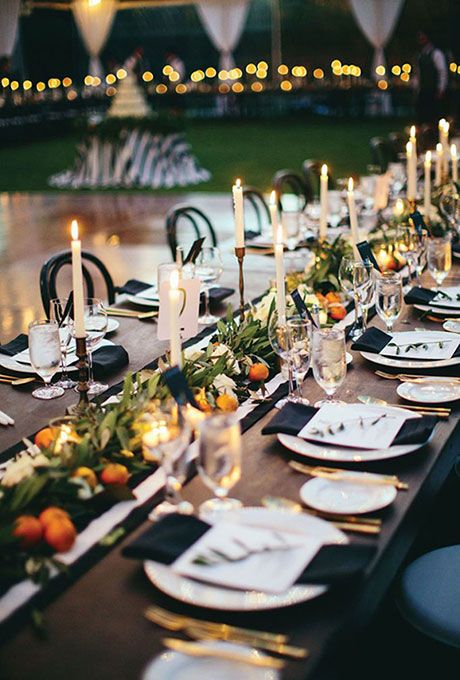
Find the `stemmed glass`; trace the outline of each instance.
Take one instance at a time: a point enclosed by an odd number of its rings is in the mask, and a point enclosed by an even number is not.
[[[143,420],[143,450],[145,459],[160,463],[166,478],[165,492],[166,500],[155,508],[152,516],[156,518],[172,512],[177,512],[181,514],[193,514],[193,505],[182,499],[181,494],[182,487],[187,475],[187,471],[190,460],[187,454],[192,434],[192,427],[182,408],[172,399],[161,404],[157,403],[153,405],[153,409],[146,414]]]
[[[59,334],[59,327],[56,321],[44,320],[29,323],[29,332],[28,337],[30,361],[35,372],[43,379],[45,386],[37,388],[32,392],[32,396],[39,399],[51,399],[59,397],[64,394],[64,389],[56,385],[51,385],[51,379],[60,368],[61,358],[61,346]]]
[[[335,328],[326,328],[313,330],[312,353],[312,362],[313,374],[316,382],[326,393],[326,399],[317,401],[314,407],[320,407],[326,404],[340,404],[345,403],[332,397],[345,380],[347,370],[346,357],[345,331]]]
[[[354,323],[349,333],[351,340],[357,340],[364,332],[366,328],[367,316],[368,309],[372,301],[374,288],[374,273],[372,263],[355,260],[351,257],[343,257],[339,267],[338,275],[341,286],[346,295],[354,300]]]
[[[451,242],[451,235],[449,234],[442,237],[435,237],[428,239],[427,248],[427,257],[428,271],[436,282],[438,291],[450,270],[452,265]]]
[[[419,244],[416,231],[412,226],[403,225],[398,227],[396,235],[397,245],[399,251],[401,255],[406,261],[408,268],[409,282],[411,280],[417,268],[417,257]]]
[[[300,218],[300,213],[297,211],[283,211],[281,217],[283,233],[283,241],[287,248],[288,252],[286,256],[291,258],[296,256],[294,252],[299,242]]]
[[[268,323],[268,337],[273,350],[286,364],[288,369],[289,391],[287,398],[279,402],[277,406],[282,407],[288,401],[304,403],[309,403],[302,395],[301,390],[302,380],[309,367],[311,352],[311,324],[308,320],[304,320],[299,316],[295,316],[288,319],[280,317],[274,311]]]
[[[428,232],[426,229],[422,229],[420,233],[417,234],[417,257],[416,272],[417,276],[416,281],[418,282],[422,274],[427,263],[427,252]]]
[[[218,318],[210,313],[209,306],[209,291],[212,283],[218,282],[223,270],[223,266],[219,250],[216,246],[202,248],[195,265],[195,273],[201,281],[204,289],[205,305],[204,314],[199,317],[199,323],[203,325],[210,325],[217,322]]]
[[[61,360],[61,379],[54,384],[65,389],[70,389],[76,386],[76,382],[69,377],[67,370],[67,355],[70,342],[72,337],[70,320],[68,314],[64,319],[63,315],[65,311],[68,300],[66,299],[55,298],[50,301],[50,318],[58,323],[62,357]]]
[[[98,395],[107,389],[109,385],[94,380],[93,371],[93,363],[92,356],[93,352],[101,342],[106,334],[108,322],[107,312],[104,308],[103,304],[98,298],[88,298],[84,300],[84,323],[86,335],[86,343],[88,358],[88,395]],[[71,320],[71,328],[72,336],[75,337],[75,329],[73,320]]]
[[[395,272],[385,272],[380,275],[376,282],[376,310],[379,317],[386,325],[387,332],[391,333],[394,323],[399,316],[401,311],[403,298],[402,281],[400,274]]]
[[[205,485],[213,491],[216,496],[200,505],[199,514],[204,518],[241,507],[241,503],[238,499],[228,498],[228,492],[239,480],[241,476],[241,436],[239,423],[234,415],[212,415],[200,424],[199,453],[197,465],[200,476]]]

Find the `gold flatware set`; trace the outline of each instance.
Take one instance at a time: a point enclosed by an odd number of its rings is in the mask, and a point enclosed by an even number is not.
[[[120,308],[106,308],[105,310],[108,316],[116,316],[124,318],[134,318],[140,320],[150,319],[158,316],[158,310],[146,312],[138,312],[133,310],[129,310]]]
[[[354,472],[332,467],[316,466],[311,466],[295,461],[290,461],[289,466],[297,472],[314,477],[320,477],[338,481],[348,481],[368,485],[388,485],[393,486],[399,490],[408,490],[408,485],[400,480],[396,475],[383,475],[370,472],[368,478],[365,473],[357,473],[353,475]]]
[[[0,383],[4,383],[13,386],[19,386],[34,382],[36,381],[36,378],[31,376],[20,378],[19,377],[5,374],[0,374]]]

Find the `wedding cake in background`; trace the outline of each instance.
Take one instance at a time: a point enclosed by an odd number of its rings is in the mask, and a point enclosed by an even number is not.
[[[118,83],[118,90],[104,120],[97,125],[89,126],[87,136],[77,148],[77,155],[73,167],[50,177],[47,182],[53,187],[70,189],[139,187],[156,189],[188,186],[209,180],[212,175],[200,165],[184,135],[173,118],[155,116],[149,106],[143,89],[131,65],[125,78]]]
[[[131,69],[124,79],[119,82],[118,89],[107,115],[111,117],[126,118],[130,117],[141,118],[152,115],[152,112],[146,101],[142,87],[138,83],[135,73]]]

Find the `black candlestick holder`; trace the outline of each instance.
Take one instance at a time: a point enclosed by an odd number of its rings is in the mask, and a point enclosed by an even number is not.
[[[243,321],[245,317],[245,312],[244,308],[245,306],[244,283],[244,273],[243,266],[245,254],[245,247],[235,247],[235,254],[237,258],[239,267],[239,283],[240,305],[240,320]]]

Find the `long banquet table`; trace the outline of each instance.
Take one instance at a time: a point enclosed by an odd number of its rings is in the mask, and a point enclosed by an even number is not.
[[[451,470],[458,452],[460,436],[456,411],[448,420],[439,422],[431,443],[412,455],[362,466],[364,470],[396,474],[410,486],[408,492],[399,492],[393,505],[379,513],[383,521],[382,533],[377,537],[363,537],[349,534],[350,541],[376,545],[377,553],[364,578],[345,588],[336,587],[315,600],[284,609],[245,615],[193,609],[160,593],[147,581],[140,563],[121,557],[121,548],[149,526],[146,520],[110,552],[101,551],[101,559],[80,574],[44,608],[47,640],[39,639],[30,624],[5,625],[1,632],[0,676],[9,680],[31,677],[50,680],[92,677],[100,679],[138,678],[147,662],[162,650],[161,640],[168,633],[146,621],[143,610],[154,601],[172,610],[204,618],[289,633],[293,644],[308,647],[310,654],[307,660],[288,662],[282,674],[282,679],[317,678],[334,678],[350,650],[347,643],[370,622],[417,535],[426,522],[435,498]],[[247,505],[258,505],[265,494],[281,495],[297,500],[299,489],[306,479],[288,468],[289,454],[273,437],[261,437],[261,428],[273,417],[271,411],[243,434],[243,476],[232,493]],[[3,409],[16,419],[16,427],[0,429],[0,447],[2,451],[41,427],[52,417],[61,415],[67,405],[75,401],[75,394],[69,393],[59,400],[44,402],[32,399],[30,393],[0,385],[0,402]],[[165,349],[157,340],[154,323],[120,318],[120,328],[113,339],[126,347],[130,355],[130,370],[138,370]],[[362,392],[398,403],[395,382],[381,379],[374,375],[375,368],[354,351],[347,378],[338,395],[349,402]],[[246,289],[248,298],[260,294],[273,274],[273,262],[259,255],[246,258]],[[197,507],[210,494],[196,476],[186,486],[184,496]],[[405,307],[397,330],[408,330],[421,324],[416,312]],[[237,271],[232,258],[228,258],[222,281],[223,285],[234,285]],[[311,401],[319,397],[320,390],[310,375],[303,388]],[[111,384],[118,382],[123,375],[112,375]],[[424,321],[425,326],[439,329],[438,325]],[[411,323],[400,325],[403,319]]]

